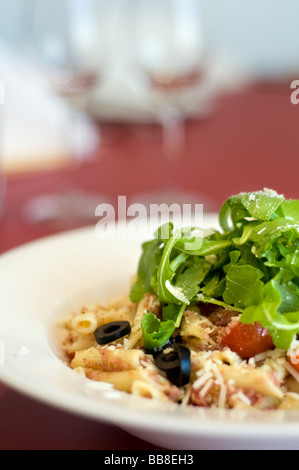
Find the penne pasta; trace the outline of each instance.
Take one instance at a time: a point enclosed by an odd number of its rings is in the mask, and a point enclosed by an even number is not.
[[[137,346],[142,346],[142,340],[143,336],[142,333],[141,322],[143,318],[148,311],[157,314],[160,308],[160,304],[157,299],[157,298],[147,293],[144,298],[138,305],[136,313],[132,323],[132,330],[130,335],[126,343],[126,347],[129,349],[135,348]]]
[[[71,367],[74,368],[82,367],[95,370],[114,371],[130,370],[139,368],[141,365],[141,361],[145,359],[145,355],[143,351],[139,350],[127,350],[116,348],[113,346],[102,348],[93,348],[77,351],[74,358],[71,363]]]
[[[74,331],[68,331],[65,336],[64,340],[62,342],[63,350],[67,357],[72,358],[76,352],[90,348],[96,346],[96,342],[93,333],[92,335],[80,334]]]
[[[278,384],[275,380],[273,374],[269,373],[264,370],[260,369],[255,369],[251,370],[245,367],[235,368],[225,365],[219,366],[219,371],[225,382],[228,383],[230,380],[237,388],[248,389],[253,389],[257,392],[262,394],[266,396],[271,396],[279,398],[283,398],[283,394]]]
[[[93,334],[97,327],[98,327],[98,323],[97,316],[94,312],[86,312],[76,315],[72,320],[71,325],[73,329],[74,330],[80,334],[84,335],[88,335]]]
[[[144,349],[142,325],[142,320],[149,311],[162,322],[162,307],[156,296],[148,293],[138,304],[132,304],[126,295],[104,306],[91,305],[83,308],[77,313],[73,313],[64,323],[61,343],[69,365],[74,371],[90,380],[109,383],[116,389],[136,396],[159,401],[180,403],[184,406],[193,406],[241,409],[299,409],[299,374],[288,360],[286,352],[275,348],[261,353],[247,360],[228,347],[221,346],[221,339],[224,328],[220,325],[228,323],[232,317],[234,323],[238,320],[235,312],[225,312],[223,320],[219,311],[209,316],[204,316],[198,306],[188,308],[183,314],[180,326],[174,334],[190,352],[190,369],[189,382],[182,386],[175,384],[167,372],[158,367],[154,356]],[[131,329],[122,337],[109,340],[108,344],[99,345],[96,340],[95,332],[100,326],[127,321]],[[174,347],[170,344],[164,350],[164,354],[172,354]]]
[[[292,393],[288,393],[282,400],[279,406],[279,409],[284,410],[299,410],[299,398],[298,394]]]
[[[143,380],[135,380],[132,384],[131,393],[134,395],[145,398],[161,401],[169,402],[170,398],[158,388],[156,384],[146,382]]]
[[[100,382],[104,382],[112,384],[115,388],[115,389],[129,393],[132,393],[132,387],[135,381],[139,381],[147,383],[151,383],[154,381],[153,372],[144,369],[126,370],[128,371],[112,372],[92,369],[88,368],[84,369],[86,377],[92,380]]]
[[[216,344],[214,340],[212,339],[211,334],[215,331],[216,327],[205,317],[201,316],[198,312],[188,310],[184,314],[182,322],[180,331],[183,338],[187,343],[194,344],[194,349],[207,349],[210,347],[215,347]]]

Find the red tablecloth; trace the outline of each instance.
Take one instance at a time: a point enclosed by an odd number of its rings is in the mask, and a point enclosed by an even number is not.
[[[224,97],[215,110],[207,119],[190,121],[187,125],[185,155],[180,161],[169,164],[162,158],[160,130],[156,126],[128,125],[103,126],[103,142],[93,161],[74,171],[62,170],[11,175],[8,179],[7,186],[6,212],[0,226],[0,252],[60,230],[56,228],[49,229],[29,225],[22,216],[22,208],[27,200],[37,195],[67,187],[75,176],[81,187],[104,194],[116,202],[118,195],[126,195],[129,200],[138,200],[138,194],[169,187],[190,192],[197,196],[198,203],[203,203],[206,211],[217,211],[226,197],[239,192],[267,188],[274,189],[290,198],[299,198],[298,178],[299,170],[299,108],[291,104],[289,85],[263,84],[233,95]],[[154,449],[156,448],[135,438],[115,427],[62,412],[32,400],[4,386],[0,384],[0,449],[89,449],[122,450]]]

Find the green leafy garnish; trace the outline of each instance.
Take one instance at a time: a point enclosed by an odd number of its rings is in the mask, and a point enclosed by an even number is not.
[[[133,286],[132,286],[130,295],[132,302],[136,303],[142,300],[142,299],[146,293],[156,290],[157,280],[157,270],[159,266],[163,251],[161,247],[161,241],[155,239],[155,240],[145,243],[144,243],[142,248],[143,250],[142,255],[139,262],[139,266],[137,276],[137,280]]]
[[[131,290],[131,300],[138,303],[147,292],[157,295],[163,307],[163,317],[162,321],[149,312],[142,321],[143,339],[148,349],[162,347],[180,325],[185,308],[203,302],[221,306],[240,313],[240,321],[247,324],[258,322],[270,332],[275,346],[282,349],[288,349],[299,330],[299,201],[286,199],[272,190],[266,190],[236,195],[224,202],[219,214],[220,229],[204,237],[199,229],[192,227],[176,230],[171,223],[160,227],[153,240],[144,244],[136,281]]]
[[[162,323],[157,317],[157,316],[149,312],[143,317],[141,324],[143,332],[144,345],[146,349],[153,350],[162,346],[170,339],[175,330],[175,324],[172,320],[168,320]]]

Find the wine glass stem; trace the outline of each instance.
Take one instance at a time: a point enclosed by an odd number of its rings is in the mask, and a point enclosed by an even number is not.
[[[83,107],[78,107],[72,106],[71,109],[72,117],[71,122],[72,126],[71,131],[71,136],[72,152],[74,163],[78,166],[82,165],[85,160],[89,160],[93,154],[93,150],[99,145],[100,138],[100,134],[98,129],[96,129],[93,121]]]
[[[166,162],[177,162],[183,158],[185,150],[186,139],[185,118],[179,115],[174,115],[170,116],[167,114],[162,117],[163,146],[163,156]]]

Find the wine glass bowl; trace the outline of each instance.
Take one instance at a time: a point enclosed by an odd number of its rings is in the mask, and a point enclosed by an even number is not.
[[[72,170],[81,164],[93,154],[94,147],[100,144],[100,134],[98,126],[94,126],[93,122],[86,110],[90,98],[103,79],[107,56],[106,34],[109,24],[107,20],[108,10],[103,0],[41,0],[35,0],[32,15],[32,30],[31,53],[33,61],[44,75],[51,91],[66,103],[71,115],[70,149],[71,153],[69,161]],[[96,206],[106,198],[101,194],[89,194],[80,190],[80,179],[67,183],[66,193],[44,195],[29,203],[25,209],[25,215],[32,223],[46,223],[46,211],[42,210],[43,203],[52,208],[49,212],[49,223],[61,223],[64,227],[69,219],[70,224],[81,225],[92,221],[94,217]]]
[[[162,174],[163,187],[156,193],[139,195],[140,200],[145,201],[147,205],[157,201],[170,204],[175,203],[183,204],[194,201],[194,196],[179,189],[182,169],[182,162],[186,155],[186,121],[189,112],[194,110],[199,88],[205,79],[206,71],[206,48],[201,6],[201,2],[197,0],[136,0],[135,22],[133,34],[134,42],[134,57],[135,69],[132,73],[131,85],[136,94],[140,94],[147,98],[149,107],[152,111],[154,120],[160,124],[162,130],[161,163],[158,171]]]
[[[190,72],[183,75],[175,75],[170,73],[162,75],[158,73],[154,73],[151,77],[152,86],[157,88],[158,90],[165,91],[175,92],[176,93],[180,91],[190,87],[198,84],[202,76],[202,71],[194,69],[194,70]]]
[[[149,84],[160,87],[164,90],[179,91],[198,83],[202,74],[202,70],[204,51],[204,39],[199,0],[137,0],[136,17],[136,60],[140,67],[149,78]]]
[[[103,65],[103,57],[107,57],[105,39],[105,23],[103,19],[105,11],[103,0],[52,0],[35,0],[32,16],[33,30],[33,52],[40,63],[50,74],[54,72],[71,72],[71,76],[93,75],[98,77],[99,70]]]
[[[152,103],[157,118],[162,125],[163,133],[164,157],[168,160],[183,156],[185,139],[184,131],[188,102],[192,101],[205,73],[204,66],[205,47],[200,4],[197,0],[137,0],[135,19],[135,57],[139,78],[136,89],[144,89]]]

